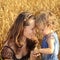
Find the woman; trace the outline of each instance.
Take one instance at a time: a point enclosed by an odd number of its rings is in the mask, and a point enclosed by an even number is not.
[[[23,12],[20,14],[19,15],[12,26],[8,33],[8,36],[5,43],[1,53],[1,55],[3,59],[4,60],[28,60],[29,56],[30,58],[30,53],[35,47],[37,42],[38,42],[36,37],[35,34],[34,28],[35,26],[35,20],[33,15],[27,12]]]

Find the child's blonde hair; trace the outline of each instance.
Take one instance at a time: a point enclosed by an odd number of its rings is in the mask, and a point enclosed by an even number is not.
[[[49,28],[49,26],[54,30],[58,29],[57,28],[58,22],[57,21],[57,17],[55,16],[56,15],[49,11],[43,11],[37,16],[36,23],[37,24],[42,26],[42,25],[44,26],[48,26]]]

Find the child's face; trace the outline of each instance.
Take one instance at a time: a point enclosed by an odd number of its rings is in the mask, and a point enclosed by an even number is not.
[[[40,33],[44,34],[42,35],[47,35],[48,34],[50,30],[47,26],[41,25],[39,26],[38,24],[37,27]]]

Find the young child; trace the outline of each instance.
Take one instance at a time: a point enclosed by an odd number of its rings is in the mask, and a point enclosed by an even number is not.
[[[40,56],[38,55],[42,54],[42,60],[58,60],[59,46],[59,42],[58,37],[55,31],[57,30],[55,30],[56,26],[55,24],[58,23],[56,21],[56,17],[53,13],[49,12],[41,12],[41,13],[37,19],[36,21],[36,25],[39,30],[39,32],[43,34],[43,36],[44,36],[42,40],[42,44],[40,49],[35,49],[34,54],[34,56]]]

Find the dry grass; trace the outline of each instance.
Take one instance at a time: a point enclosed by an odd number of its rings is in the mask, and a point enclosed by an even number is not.
[[[57,22],[60,23],[60,0],[0,0],[0,50],[1,50],[3,43],[6,37],[6,33],[7,33],[10,27],[13,23],[18,14],[23,11],[27,11],[37,15],[40,11],[45,10],[49,10],[56,14],[58,18]],[[60,24],[58,27],[59,31],[58,32],[58,36],[60,37],[60,30],[59,26],[60,28]],[[60,39],[60,38],[59,38],[59,39]]]

